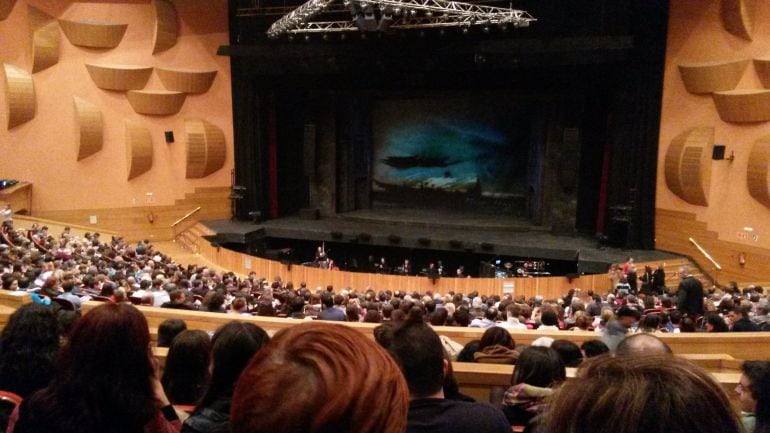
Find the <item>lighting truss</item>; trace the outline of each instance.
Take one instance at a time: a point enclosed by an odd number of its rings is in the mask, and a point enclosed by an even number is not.
[[[447,0],[344,0],[344,5],[353,17],[347,20],[312,21],[317,17],[327,11],[340,9],[334,3],[339,0],[309,0],[279,19],[268,29],[267,34],[270,38],[277,38],[287,34],[314,33],[325,33],[363,31],[367,32],[384,31],[391,29],[416,29],[450,27],[467,27],[481,25],[487,26],[491,25],[519,27],[527,27],[535,19],[526,11],[509,8],[504,8]]]

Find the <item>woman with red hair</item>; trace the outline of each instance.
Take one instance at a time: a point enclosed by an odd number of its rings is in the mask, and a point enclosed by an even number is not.
[[[239,379],[233,398],[231,414],[231,433],[279,432],[294,433],[332,432],[339,433],[404,433],[409,399],[407,384],[397,364],[384,349],[358,331],[342,325],[308,323],[281,330],[252,360]]]

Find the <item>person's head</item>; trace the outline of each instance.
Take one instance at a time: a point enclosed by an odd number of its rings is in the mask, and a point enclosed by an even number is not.
[[[705,320],[705,328],[707,332],[728,332],[729,328],[727,324],[723,318],[719,314],[711,312],[707,314]]]
[[[157,347],[170,347],[173,340],[178,334],[187,329],[186,323],[180,319],[169,319],[162,321],[158,328]]]
[[[500,345],[510,349],[515,349],[515,342],[508,331],[504,328],[496,326],[491,327],[486,329],[481,339],[478,350],[481,351],[487,347],[496,345]]]
[[[641,313],[637,309],[624,305],[618,310],[617,315],[617,319],[625,328],[629,328],[641,318]]]
[[[616,356],[647,355],[651,354],[672,355],[673,353],[669,346],[659,338],[652,334],[648,333],[638,333],[629,336],[620,341],[615,352]]]
[[[515,385],[522,383],[539,387],[551,387],[562,382],[566,379],[566,370],[563,362],[558,353],[553,349],[549,347],[535,346],[531,346],[526,348],[521,352],[514,370],[512,378],[512,384]]]
[[[198,407],[202,409],[219,398],[231,396],[237,380],[243,370],[253,355],[266,345],[270,338],[263,329],[251,323],[236,321],[232,321],[218,328],[211,340],[211,359],[212,365],[211,380],[203,398]]]
[[[583,360],[583,354],[579,346],[574,342],[567,340],[556,340],[549,346],[558,353],[565,367],[576,367],[580,365]]]
[[[708,372],[682,358],[663,355],[618,357],[603,356],[587,361],[578,371],[577,377],[560,387],[543,416],[543,430],[552,433],[625,433],[648,432],[687,433],[741,433],[740,423],[724,391]]]
[[[739,396],[741,410],[745,412],[754,413],[756,417],[756,427],[755,431],[764,433],[770,431],[770,362],[766,361],[746,361],[741,365],[742,374],[736,390]]]
[[[583,352],[586,358],[592,358],[601,355],[605,353],[609,353],[610,351],[608,347],[605,343],[600,340],[587,340],[581,345],[581,349]]]
[[[0,337],[0,389],[12,392],[26,398],[34,392],[48,385],[54,373],[54,363],[55,357],[59,350],[60,334],[56,315],[51,308],[38,304],[33,303],[22,306],[12,314]]]
[[[39,422],[44,425],[57,426],[59,431],[115,431],[114,426],[121,425],[123,431],[140,431],[157,412],[156,399],[151,380],[154,374],[154,362],[149,351],[150,336],[147,322],[142,313],[130,304],[105,303],[91,310],[78,321],[69,336],[68,344],[61,349],[56,365],[57,369],[53,380],[49,386],[35,394],[27,401],[31,409],[40,415]]]
[[[283,329],[252,359],[238,383],[232,401],[231,432],[238,433],[278,431],[288,433],[313,432],[364,433],[399,433],[405,430],[409,398],[407,386],[398,366],[385,350],[356,330],[345,326],[317,323],[309,323]]]
[[[443,346],[437,334],[427,325],[421,322],[408,321],[394,331],[389,351],[400,365],[409,388],[411,398],[422,398],[432,396],[442,389],[445,372],[445,362]]]
[[[555,310],[551,308],[546,308],[548,309],[543,309],[541,316],[541,321],[542,325],[549,326],[554,326],[558,325],[558,316]]]
[[[162,379],[162,383],[167,396],[172,404],[193,405],[201,398],[209,377],[210,351],[210,337],[206,332],[199,330],[185,330],[178,334],[174,339],[169,349]]]

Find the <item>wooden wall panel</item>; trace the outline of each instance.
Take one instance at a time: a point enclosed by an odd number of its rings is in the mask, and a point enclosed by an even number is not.
[[[153,49],[152,53],[155,54],[165,51],[174,46],[177,42],[179,30],[178,17],[176,9],[172,2],[168,0],[153,0],[153,6],[155,13],[155,23],[153,39]]]
[[[656,212],[656,249],[689,256],[706,272],[717,277],[717,282],[723,285],[730,281],[735,281],[743,283],[770,281],[770,254],[770,250],[751,245],[720,239],[717,233],[708,230],[706,223],[697,220],[695,214],[658,208]],[[693,238],[722,266],[722,271],[717,273],[709,261],[688,241],[689,236]],[[745,265],[741,266],[738,259],[740,253],[744,253],[746,258]]]
[[[203,93],[207,92],[212,84],[217,72],[216,70],[209,70],[169,69],[157,67],[156,71],[161,81],[166,89],[188,93]]]
[[[60,19],[59,21],[65,35],[72,45],[91,48],[113,48],[119,45],[127,29],[128,24],[106,23],[82,22]]]
[[[0,0],[0,21],[5,20],[11,13],[16,2],[16,0]]]
[[[711,93],[717,91],[725,91],[735,89],[749,63],[748,59],[725,62],[714,62],[691,64],[680,64],[678,68],[682,79],[688,92],[698,94]]]
[[[714,138],[714,129],[710,127],[696,127],[685,131],[673,139],[666,153],[665,162],[665,174],[666,184],[673,193],[687,202],[693,204],[704,206],[708,206],[708,193],[710,185],[711,164],[710,153]]]
[[[60,34],[58,21],[53,17],[31,6],[28,6],[28,13],[30,26],[30,30],[32,34],[32,52],[33,60],[32,73],[38,72],[58,63],[59,56]]]
[[[724,29],[734,35],[749,41],[752,41],[752,17],[749,8],[747,7],[746,0],[721,0],[721,17]]]
[[[5,75],[5,90],[9,130],[26,122],[34,118],[36,111],[36,100],[34,84],[32,75],[20,68],[10,64],[5,63],[3,64]]]
[[[747,184],[750,195],[765,206],[770,208],[770,134],[755,141],[752,148],[749,158],[747,172]]]
[[[126,149],[128,172],[128,181],[150,170],[152,166],[153,154],[152,138],[149,130],[137,122],[126,120],[125,123]]]
[[[73,99],[75,111],[77,130],[77,138],[76,142],[77,150],[77,161],[81,160],[101,150],[103,145],[103,121],[100,109],[95,105],[74,95]]]
[[[200,178],[205,177],[220,169],[224,165],[226,153],[226,145],[224,133],[221,129],[207,121],[200,119],[186,119],[185,124],[186,160],[186,178]]]
[[[179,112],[186,98],[186,94],[181,92],[164,90],[129,90],[126,95],[129,102],[135,112],[139,114],[156,115],[171,115]]]
[[[104,64],[100,65],[94,64],[85,64],[86,67],[94,83],[101,89],[122,91],[143,89],[149,79],[153,69],[152,67],[129,65],[120,65],[114,64],[110,65]]]
[[[770,120],[770,90],[734,90],[730,91],[718,92],[713,93],[713,99],[720,117],[723,121],[728,122],[744,123],[749,122],[762,122]]]

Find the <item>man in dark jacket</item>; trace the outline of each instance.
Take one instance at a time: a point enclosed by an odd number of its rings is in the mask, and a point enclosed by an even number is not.
[[[678,273],[681,280],[678,288],[677,297],[677,308],[682,314],[692,317],[704,314],[703,300],[704,294],[703,285],[699,280],[693,277],[688,267],[684,266],[679,269]]]
[[[739,305],[731,312],[730,312],[728,316],[732,322],[731,332],[759,332],[760,329],[759,325],[751,321],[749,316],[751,307]]]

